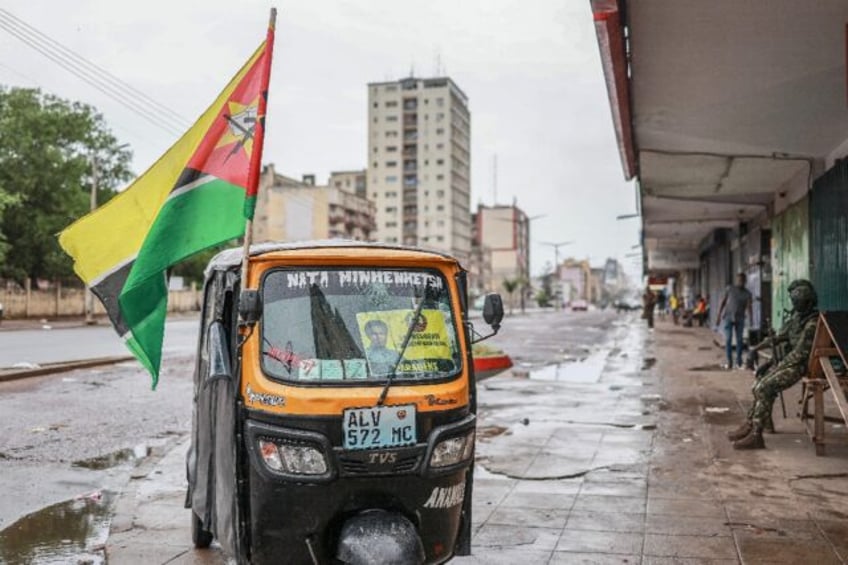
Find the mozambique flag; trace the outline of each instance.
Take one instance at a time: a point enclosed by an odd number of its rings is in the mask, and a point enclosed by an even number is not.
[[[152,375],[154,389],[158,380],[168,296],[166,269],[196,252],[244,234],[246,221],[252,219],[255,204],[264,135],[264,122],[273,46],[274,29],[273,18],[267,37],[214,102],[186,133],[149,169],[124,191],[100,208],[69,226],[59,236],[60,245],[74,260],[74,269],[102,302],[116,330],[131,351]]]

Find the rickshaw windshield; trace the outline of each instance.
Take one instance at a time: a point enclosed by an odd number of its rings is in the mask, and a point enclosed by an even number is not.
[[[262,365],[267,375],[279,380],[328,384],[364,381],[385,381],[391,374],[394,381],[444,379],[458,373],[462,365],[449,289],[445,279],[438,271],[421,269],[354,268],[320,270],[280,269],[269,272],[263,280]]]

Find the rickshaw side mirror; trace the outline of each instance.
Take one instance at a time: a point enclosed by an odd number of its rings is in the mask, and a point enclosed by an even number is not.
[[[232,371],[229,350],[225,328],[223,323],[219,321],[214,321],[208,328],[207,343],[208,365],[208,373],[206,377],[207,381],[220,378],[232,379]]]
[[[500,326],[504,316],[503,302],[499,294],[487,294],[484,301],[483,314],[484,321],[491,326],[494,331],[497,332]]]
[[[261,296],[258,290],[250,289],[245,289],[241,291],[239,299],[239,304],[238,308],[240,317],[243,323],[250,325],[255,325],[261,317],[262,311],[262,301]]]

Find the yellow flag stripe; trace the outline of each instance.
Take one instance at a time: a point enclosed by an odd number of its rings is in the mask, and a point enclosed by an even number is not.
[[[136,256],[153,222],[190,158],[194,153],[219,113],[245,75],[264,51],[266,45],[264,41],[212,104],[187,132],[141,176],[136,179],[128,188],[95,211],[78,220],[60,233],[59,238],[60,245],[75,260],[74,269],[81,279],[87,283],[100,278]]]

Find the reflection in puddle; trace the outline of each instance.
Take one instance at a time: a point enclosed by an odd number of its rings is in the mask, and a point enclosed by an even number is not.
[[[0,532],[0,562],[10,565],[76,563],[99,564],[105,563],[103,548],[108,536],[112,505],[116,496],[114,492],[105,491],[84,497],[56,504],[27,515]]]
[[[520,376],[528,377],[533,380],[552,381],[560,381],[564,382],[585,384],[598,382],[606,364],[606,356],[599,354],[595,354],[580,362],[559,363],[548,365],[535,369],[526,372],[526,374]]]
[[[72,464],[75,467],[80,467],[92,470],[103,470],[112,468],[125,463],[133,463],[150,455],[151,449],[146,444],[141,444],[132,448],[128,448],[104,455],[88,459],[77,461]]]

